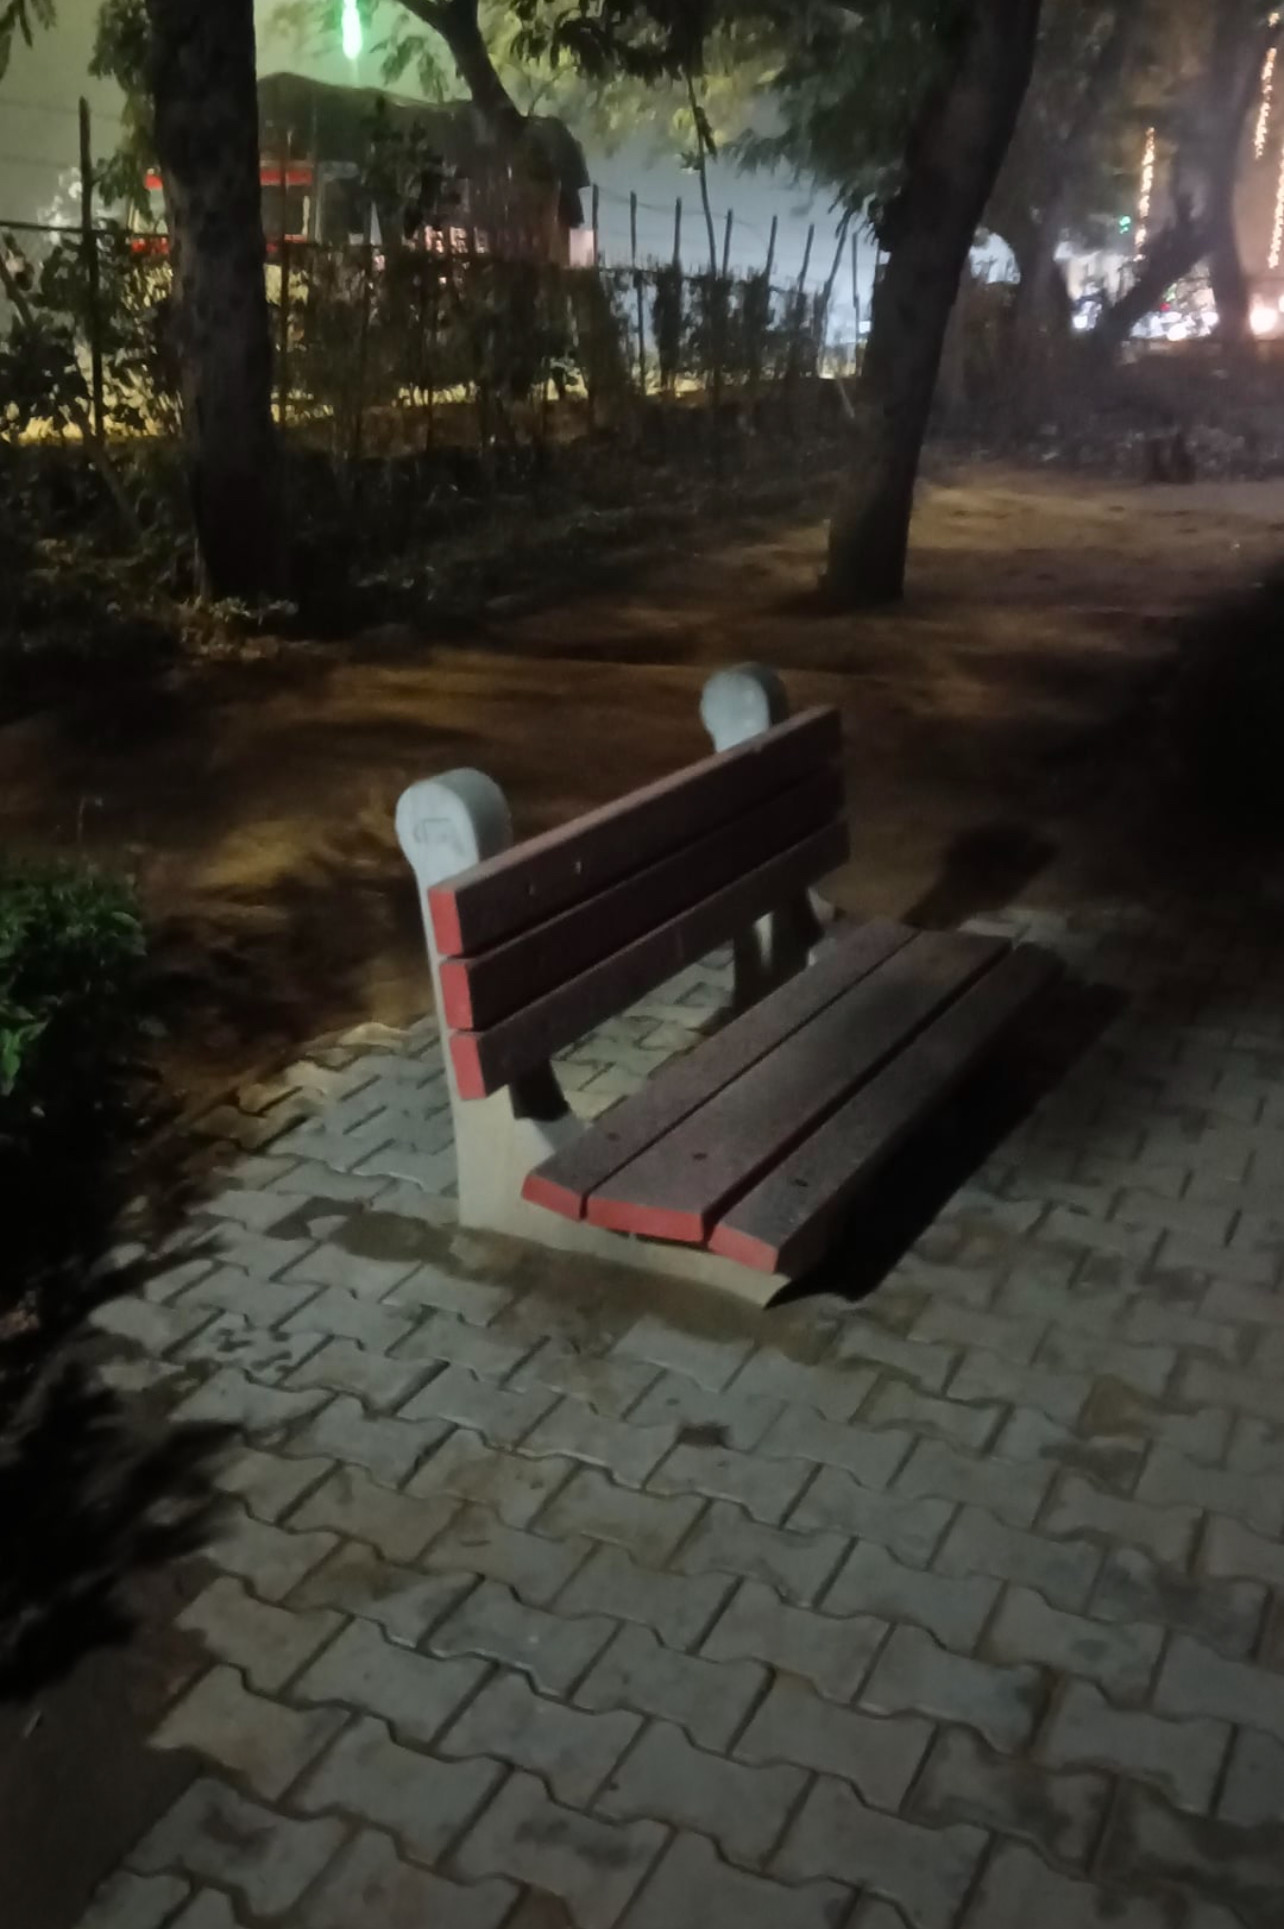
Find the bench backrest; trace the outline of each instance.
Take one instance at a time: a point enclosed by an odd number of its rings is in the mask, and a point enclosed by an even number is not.
[[[701,957],[793,899],[844,861],[847,853],[838,713],[815,708],[540,837],[507,849],[428,890],[427,920],[437,961],[441,1014],[460,1097],[476,1099],[503,1088]]]

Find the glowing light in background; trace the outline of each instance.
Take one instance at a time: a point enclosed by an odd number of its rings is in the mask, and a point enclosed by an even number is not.
[[[1272,271],[1278,268],[1284,248],[1284,152],[1282,150],[1276,196],[1271,244],[1268,259],[1268,266]]]
[[[363,33],[361,19],[356,0],[343,0],[341,31],[343,54],[351,62],[356,62],[360,57],[363,46]]]
[[[1148,129],[1143,157],[1139,195],[1135,250],[1138,255],[1144,252],[1147,238],[1147,226],[1152,204],[1156,158],[1156,132],[1153,127]]]
[[[1272,110],[1274,76],[1277,62],[1277,48],[1273,45],[1267,52],[1262,71],[1261,97],[1254,138],[1254,150],[1256,158],[1261,159],[1265,151]]]

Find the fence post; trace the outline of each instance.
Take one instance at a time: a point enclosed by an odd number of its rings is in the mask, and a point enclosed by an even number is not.
[[[289,396],[290,261],[287,211],[290,138],[287,130],[280,160],[281,184],[281,207],[279,237],[280,263],[280,296],[278,363],[278,421],[282,430],[286,426]]]
[[[647,368],[645,330],[644,278],[638,266],[638,197],[636,191],[630,191],[630,247],[637,308],[639,385],[641,395],[644,402],[647,394]]]
[[[368,198],[365,213],[365,236],[362,246],[363,270],[357,368],[356,409],[351,448],[351,460],[354,465],[360,460],[362,454],[369,328],[373,289],[373,201]]]
[[[770,291],[771,278],[774,268],[778,234],[778,215],[773,215],[771,224],[765,272],[768,287]]]
[[[100,444],[105,440],[105,418],[100,278],[97,239],[93,224],[93,180],[90,113],[88,100],[82,96],[79,101],[79,137],[80,155],[82,254],[87,279],[89,344],[91,357],[92,413],[95,435]]]
[[[725,281],[729,275],[730,254],[734,223],[734,210],[729,208],[726,217],[721,267],[721,275]]]
[[[683,204],[681,196],[677,196],[675,204],[675,217],[673,263],[675,269],[680,269],[681,265],[682,217]]]
[[[600,187],[595,183],[592,187],[591,208],[594,266],[601,266],[600,212]]]

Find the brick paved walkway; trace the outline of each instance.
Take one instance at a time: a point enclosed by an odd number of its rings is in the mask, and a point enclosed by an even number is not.
[[[219,1475],[232,1500],[209,1583],[182,1616],[209,1651],[159,1723],[154,1747],[198,1750],[206,1771],[134,1849],[85,1918],[85,1929],[556,1929],[1232,1929],[1284,1920],[1284,1327],[1284,1015],[1279,958],[1214,933],[1198,947],[1125,916],[1035,933],[1135,995],[1125,1015],[950,1204],[869,1302],[819,1297],[765,1317],[452,1232],[448,1113],[432,1025],[401,1038],[369,1029],[211,1121],[245,1148],[184,1237],[223,1249],[193,1260],[180,1243],[141,1298],[109,1304],[100,1319],[132,1346],[109,1371],[117,1386],[168,1385],[178,1418],[232,1422],[245,1442]],[[719,991],[706,970],[598,1036],[567,1067],[585,1110],[599,1109],[689,1035]]]

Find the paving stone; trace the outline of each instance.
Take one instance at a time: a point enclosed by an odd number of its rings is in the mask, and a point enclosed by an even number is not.
[[[1163,1629],[1142,1625],[1112,1626],[1052,1608],[1033,1589],[1008,1588],[987,1637],[987,1646],[1003,1661],[1034,1662],[1100,1682],[1119,1700],[1140,1700],[1146,1693],[1163,1641]]]
[[[957,1361],[957,1349],[921,1340],[906,1340],[886,1331],[870,1319],[850,1315],[842,1327],[834,1356],[825,1363],[831,1367],[859,1365],[887,1368],[933,1393],[942,1391]]]
[[[999,1754],[965,1728],[940,1730],[926,1767],[916,1784],[911,1805],[912,1818],[935,1828],[966,1821],[1007,1836],[1027,1837],[1047,1856],[1074,1865],[1087,1864],[1110,1802],[1111,1784],[1108,1775],[1088,1773],[1049,1773],[1027,1760],[1014,1761]]]
[[[172,1305],[152,1303],[133,1292],[119,1298],[105,1301],[93,1309],[88,1322],[94,1329],[137,1345],[150,1354],[159,1356],[188,1339],[214,1318],[211,1306],[182,1302]]]
[[[352,1253],[335,1243],[326,1242],[297,1260],[285,1276],[288,1283],[308,1283],[315,1287],[335,1286],[372,1302],[380,1301],[415,1269],[415,1261],[409,1258],[383,1259]]]
[[[421,1264],[407,1277],[398,1282],[387,1296],[386,1304],[391,1307],[424,1308],[440,1311],[472,1325],[486,1327],[511,1303],[514,1295],[512,1287],[452,1272],[434,1264]]]
[[[983,1349],[968,1349],[949,1386],[951,1401],[998,1401],[1036,1408],[1069,1425],[1079,1416],[1093,1385],[1087,1373],[1055,1372],[1046,1367],[1018,1366]]]
[[[1154,1694],[1154,1706],[1161,1714],[1181,1716],[1205,1716],[1269,1733],[1284,1740],[1284,1678],[1245,1663],[1230,1661],[1186,1635],[1177,1635],[1170,1643]]]
[[[888,1379],[881,1382],[865,1410],[864,1417],[876,1426],[905,1423],[918,1432],[938,1436],[956,1445],[979,1451],[992,1439],[1001,1416],[1001,1407],[995,1404],[969,1404],[965,1395],[943,1399],[920,1392],[904,1380]]]
[[[144,1267],[140,1288],[141,1296],[149,1303],[170,1303],[196,1281],[209,1275],[216,1268],[217,1260],[212,1250],[206,1250],[164,1265],[160,1254],[149,1254],[141,1245],[132,1245],[117,1261],[109,1252],[104,1261],[105,1277],[114,1278],[119,1267]]]
[[[1208,1720],[1173,1722],[1150,1715],[1115,1709],[1094,1685],[1072,1681],[1060,1697],[1052,1719],[1040,1737],[1039,1756],[1053,1766],[1088,1763],[1157,1783],[1175,1804],[1198,1813],[1208,1812],[1231,1731],[1224,1723]]]
[[[213,1581],[184,1609],[177,1622],[178,1628],[201,1635],[213,1657],[241,1670],[251,1688],[268,1695],[277,1692],[338,1630],[342,1622],[338,1614],[281,1609],[254,1599],[235,1578],[225,1577]]]
[[[454,1854],[458,1873],[466,1880],[480,1880],[496,1874],[506,1875],[563,1898],[577,1929],[608,1929],[619,1919],[664,1845],[667,1831],[654,1822],[620,1823],[588,1818],[551,1802],[536,1777],[515,1773]]]
[[[1242,1330],[1236,1326],[1181,1311],[1170,1304],[1142,1299],[1133,1307],[1124,1329],[1124,1336],[1129,1341],[1143,1345],[1162,1344],[1208,1353],[1232,1367],[1240,1365],[1244,1350]]]
[[[434,1377],[404,1408],[399,1417],[414,1420],[441,1418],[482,1436],[492,1447],[511,1447],[526,1436],[557,1403],[557,1395],[546,1389],[531,1388],[514,1390],[496,1385],[463,1367],[449,1366]]]
[[[754,1870],[762,1867],[780,1837],[784,1819],[797,1802],[809,1778],[800,1769],[781,1766],[753,1767],[731,1762],[693,1747],[679,1728],[661,1722],[651,1726],[610,1777],[595,1804],[602,1813],[625,1818],[652,1818],[711,1837],[729,1860]]]
[[[1182,1815],[1138,1784],[1123,1784],[1102,1850],[1102,1874],[1123,1884],[1143,1872],[1149,1884],[1157,1881],[1204,1893],[1213,1901],[1230,1907],[1236,1921],[1259,1924],[1265,1929],[1278,1921],[1280,1889],[1284,1878],[1284,1831],[1274,1827],[1247,1834],[1226,1823]]]
[[[908,1431],[829,1421],[797,1406],[785,1409],[757,1450],[764,1456],[793,1459],[844,1469],[871,1489],[884,1489],[911,1449],[913,1437]]]
[[[941,1296],[933,1296],[913,1328],[913,1337],[920,1340],[943,1342],[959,1348],[977,1347],[1017,1365],[1029,1366],[1046,1329],[1046,1321],[1028,1320],[978,1309]]]
[[[589,1554],[593,1544],[582,1537],[568,1536],[555,1540],[507,1526],[485,1508],[468,1503],[459,1509],[450,1524],[420,1558],[420,1564],[431,1569],[469,1573],[507,1584],[522,1599],[536,1606],[547,1606]]]
[[[1070,1477],[1061,1482],[1042,1524],[1050,1535],[1096,1535],[1145,1548],[1161,1560],[1179,1568],[1186,1564],[1198,1521],[1198,1510],[1188,1507],[1157,1508],[1146,1503],[1108,1495],[1081,1479]]]
[[[121,1869],[96,1890],[90,1905],[78,1924],[78,1929],[161,1929],[189,1893],[189,1885],[180,1877],[167,1875],[142,1876]]]
[[[539,1533],[558,1539],[571,1535],[584,1535],[623,1546],[643,1565],[662,1567],[702,1510],[700,1497],[691,1494],[643,1494],[617,1486],[599,1471],[580,1468],[545,1509],[539,1521]],[[555,1463],[536,1461],[535,1466],[546,1467]]]
[[[864,1714],[819,1698],[810,1687],[795,1679],[777,1678],[736,1745],[736,1755],[747,1761],[763,1763],[782,1762],[832,1775],[855,1786],[863,1800],[875,1807],[894,1811],[899,1807],[927,1751],[933,1731],[931,1722],[912,1716],[889,1719]]]
[[[1222,1461],[1231,1431],[1231,1414],[1210,1406],[1187,1412],[1156,1404],[1120,1382],[1098,1381],[1079,1423],[1083,1433],[1133,1437],[1140,1441],[1153,1441],[1197,1461],[1213,1464]]]
[[[438,1752],[453,1757],[487,1756],[540,1775],[555,1800],[575,1808],[585,1808],[644,1725],[640,1716],[629,1712],[583,1712],[538,1695],[521,1676],[510,1672],[488,1683],[437,1743]]]
[[[483,1582],[427,1637],[432,1652],[444,1655],[475,1654],[523,1671],[543,1694],[564,1696],[590,1666],[616,1632],[616,1623],[602,1615],[581,1614],[568,1607],[565,1596],[555,1615],[519,1602],[511,1590],[497,1583]]]
[[[1208,1520],[1201,1547],[1200,1564],[1209,1573],[1216,1576],[1242,1576],[1257,1579],[1277,1588],[1284,1588],[1284,1548],[1253,1533],[1238,1522],[1214,1516]]]
[[[650,1627],[670,1647],[680,1650],[694,1647],[714,1620],[735,1585],[730,1576],[673,1574],[641,1568],[620,1548],[600,1544],[586,1565],[579,1570],[558,1602],[558,1615],[604,1615]]]
[[[1016,1751],[1034,1730],[1044,1697],[1043,1681],[1037,1669],[1027,1666],[1001,1666],[948,1653],[928,1635],[914,1628],[895,1628],[860,1697],[862,1707],[881,1714],[920,1713],[944,1721],[962,1723],[979,1731],[1003,1751]]]
[[[203,1889],[193,1895],[192,1899],[179,1916],[171,1921],[168,1929],[239,1929],[240,1921],[227,1897],[217,1890]]]
[[[1061,1541],[1011,1528],[980,1508],[966,1507],[956,1517],[936,1557],[935,1570],[948,1575],[983,1574],[1037,1588],[1053,1606],[1077,1610],[1085,1605],[1102,1560],[1100,1550],[1089,1542]]]
[[[291,1517],[290,1524],[293,1529],[330,1529],[373,1546],[385,1559],[395,1562],[413,1562],[437,1534],[444,1530],[459,1509],[450,1497],[424,1498],[406,1496],[380,1484],[359,1469],[341,1466],[316,1488]]]
[[[183,1308],[198,1307],[218,1310],[241,1317],[253,1328],[266,1330],[275,1327],[295,1315],[315,1297],[318,1289],[314,1283],[274,1280],[225,1264],[188,1287],[179,1303]]]
[[[470,1584],[468,1576],[441,1574],[425,1575],[413,1569],[385,1562],[364,1543],[348,1542],[308,1576],[295,1591],[292,1604],[302,1607],[329,1607],[379,1622],[392,1638],[406,1645],[416,1645],[433,1625],[455,1606]]]
[[[1238,1828],[1251,1829],[1284,1822],[1284,1744],[1255,1730],[1243,1729],[1236,1734],[1225,1779],[1217,1806],[1218,1817]]]
[[[749,1659],[769,1664],[780,1676],[801,1678],[812,1683],[821,1694],[844,1704],[853,1698],[887,1629],[883,1621],[860,1615],[844,1614],[841,1619],[784,1604],[772,1587],[747,1580],[739,1585],[726,1609],[705,1638],[701,1652],[711,1660]]]
[[[488,1447],[478,1434],[459,1428],[421,1465],[405,1489],[414,1496],[432,1498],[447,1496],[483,1505],[511,1527],[526,1528],[575,1472],[575,1463],[567,1459],[530,1458]],[[421,1420],[420,1427],[438,1424]]]
[[[439,1762],[395,1742],[385,1723],[365,1718],[351,1725],[293,1794],[293,1806],[315,1813],[334,1808],[395,1835],[407,1855],[420,1862],[434,1863],[498,1787],[505,1774],[497,1762]]]
[[[268,1453],[248,1446],[233,1459],[217,1467],[212,1474],[212,1482],[220,1491],[238,1496],[255,1517],[274,1523],[297,1502],[300,1496],[319,1483],[329,1470],[331,1463],[321,1459],[307,1459]],[[323,1524],[303,1522],[295,1525]]]
[[[1155,1252],[1162,1236],[1161,1229],[1156,1227],[1129,1227],[1113,1221],[1105,1222],[1064,1205],[1052,1207],[1042,1230],[1042,1236],[1047,1242],[1117,1257],[1140,1267],[1146,1265]],[[1098,1130],[1091,1135],[1098,1148],[1105,1142],[1104,1136]]]
[[[896,1904],[913,1929],[947,1929],[957,1916],[986,1843],[982,1831],[962,1825],[934,1831],[866,1808],[847,1785],[823,1777],[816,1783],[790,1827],[773,1866],[786,1879],[804,1881],[823,1874],[859,1883]]]
[[[466,1368],[483,1378],[504,1379],[532,1350],[532,1342],[474,1326],[447,1313],[437,1312],[421,1321],[397,1349],[398,1358],[437,1361]]]
[[[637,1320],[616,1343],[615,1352],[679,1373],[714,1392],[723,1391],[754,1349],[747,1338],[719,1339],[680,1329],[659,1318],[647,1315]]]
[[[648,1629],[630,1626],[623,1628],[575,1693],[575,1703],[587,1709],[637,1711],[680,1724],[699,1747],[723,1751],[767,1683],[767,1670],[750,1662],[715,1662],[674,1652],[664,1647]]]
[[[337,1538],[328,1532],[299,1533],[259,1521],[239,1507],[229,1510],[208,1550],[214,1565],[249,1582],[254,1592],[265,1601],[280,1601],[300,1580],[332,1551]]]
[[[231,1888],[258,1916],[282,1915],[329,1863],[344,1841],[344,1824],[332,1818],[300,1821],[280,1816],[211,1779],[196,1780],[128,1858],[135,1869],[145,1873],[180,1870]]]
[[[640,1424],[668,1424],[668,1416],[662,1412],[646,1412],[639,1405],[649,1389],[667,1383],[690,1392],[696,1384],[679,1376],[663,1376],[654,1364],[613,1355],[605,1359],[582,1353],[555,1340],[545,1340],[513,1375],[510,1384],[520,1388],[543,1386],[583,1402],[605,1417],[619,1419],[627,1413]],[[754,1440],[730,1443],[751,1446]]]
[[[1246,1372],[1235,1371],[1194,1356],[1186,1358],[1177,1386],[1177,1396],[1184,1404],[1197,1406],[1208,1404],[1278,1424],[1280,1416],[1278,1382]]]
[[[1173,1271],[1201,1274],[1216,1279],[1236,1280],[1248,1284],[1270,1285],[1276,1276],[1278,1263],[1274,1255],[1238,1245],[1224,1245],[1182,1234],[1171,1233],[1166,1235],[1154,1262],[1154,1269],[1157,1274]]]
[[[1155,1399],[1162,1397],[1176,1367],[1177,1355],[1174,1346],[1152,1345],[1148,1346],[1128,1345],[1114,1338],[1071,1331],[1053,1326],[1045,1337],[1040,1354],[1040,1363],[1055,1370],[1114,1378]]]
[[[644,1426],[605,1417],[581,1402],[565,1398],[530,1431],[520,1445],[523,1454],[564,1456],[601,1467],[622,1485],[641,1488],[675,1443],[678,1431],[672,1426]]]
[[[179,1356],[185,1366],[234,1369],[265,1385],[274,1386],[284,1383],[296,1368],[324,1344],[320,1334],[299,1332],[283,1333],[252,1327],[239,1313],[214,1316],[182,1349]]]
[[[409,1317],[397,1316],[370,1301],[337,1286],[317,1290],[301,1310],[284,1322],[284,1332],[304,1331],[319,1332],[335,1339],[345,1339],[379,1354],[388,1354],[410,1332],[412,1323]]]
[[[391,1643],[374,1623],[358,1619],[315,1661],[293,1689],[296,1700],[340,1703],[391,1722],[396,1732],[427,1746],[486,1675],[488,1666],[481,1660],[434,1660]]]
[[[1093,1617],[1110,1621],[1159,1623],[1176,1631],[1186,1632],[1234,1657],[1246,1657],[1253,1649],[1262,1618],[1266,1590],[1253,1582],[1198,1579],[1159,1565],[1137,1550],[1119,1547],[1107,1555],[1092,1600]]]
[[[911,1499],[945,1500],[981,1506],[1016,1528],[1031,1527],[1052,1479],[1051,1470],[1038,1466],[1019,1466],[990,1458],[982,1459],[937,1440],[920,1440],[895,1482],[895,1495]]]
[[[1033,1408],[1014,1411],[1000,1434],[993,1452],[1003,1459],[1024,1465],[1041,1464],[1054,1471],[1058,1468],[1073,1469],[1090,1477],[1099,1485],[1124,1494],[1131,1493],[1147,1451],[1146,1442],[1124,1437],[1103,1436],[1087,1426],[1075,1432]]]
[[[874,1494],[840,1470],[823,1468],[805,1492],[789,1523],[793,1529],[834,1529],[849,1538],[864,1537],[889,1547],[901,1560],[922,1566],[929,1563],[953,1512],[953,1503],[937,1496],[915,1499],[904,1494]]]
[[[734,1924],[740,1929],[839,1929],[850,1906],[851,1892],[836,1884],[819,1882],[796,1886],[772,1882],[727,1867],[710,1842],[698,1835],[682,1834],[674,1840],[646,1887],[624,1919],[621,1929],[717,1929]]]
[[[966,1921],[969,1929],[1042,1929],[1171,1929],[1171,1912],[1160,1902],[1124,1897],[1092,1883],[1054,1872],[1040,1857],[1018,1844],[1003,1844],[988,1867]]]
[[[695,1495],[732,1502],[744,1508],[751,1517],[767,1525],[779,1525],[810,1478],[812,1469],[803,1461],[767,1459],[765,1444],[755,1455],[740,1454],[730,1449],[712,1446],[681,1445],[675,1448],[651,1477],[650,1488],[655,1492],[684,1496]]]
[[[368,1416],[360,1401],[347,1395],[334,1396],[292,1439],[291,1447],[305,1453],[315,1453],[348,1464],[362,1467],[392,1487],[399,1486],[449,1430],[445,1422],[410,1422],[395,1418]]]
[[[1000,1591],[998,1582],[985,1577],[954,1578],[902,1565],[884,1549],[871,1542],[859,1542],[824,1597],[824,1613],[833,1615],[870,1614],[888,1621],[908,1620],[931,1631],[944,1646],[967,1652],[972,1649]]]
[[[404,1863],[387,1835],[364,1830],[334,1863],[317,1888],[310,1892],[298,1917],[299,1929],[353,1929],[358,1922],[377,1929],[456,1929],[496,1929],[509,1920],[518,1892],[512,1884],[498,1879],[463,1885]]]
[[[714,1502],[679,1549],[672,1564],[683,1573],[719,1573],[767,1583],[786,1601],[804,1606],[812,1604],[832,1576],[848,1546],[847,1535],[823,1529],[808,1530],[796,1521],[787,1529],[768,1528],[750,1520],[742,1510],[730,1504]]]
[[[1204,1467],[1166,1449],[1154,1448],[1138,1483],[1138,1497],[1162,1506],[1179,1500],[1242,1521],[1270,1537],[1278,1538],[1284,1526],[1284,1481],[1274,1482],[1258,1477]]]
[[[852,1419],[875,1382],[876,1375],[870,1366],[847,1361],[816,1363],[799,1362],[771,1349],[763,1348],[754,1353],[732,1384],[730,1394],[745,1401],[779,1402],[813,1412],[836,1424]]]
[[[365,1406],[384,1413],[400,1407],[423,1376],[425,1369],[420,1365],[401,1362],[347,1339],[336,1339],[325,1343],[296,1369],[291,1380],[293,1386],[318,1386],[353,1395]]]
[[[1276,1288],[1217,1278],[1207,1286],[1200,1303],[1201,1312],[1206,1320],[1222,1329],[1240,1330],[1243,1341],[1250,1345],[1262,1336],[1253,1333],[1242,1333],[1243,1326],[1265,1326],[1270,1334],[1276,1330],[1280,1308],[1280,1294]],[[1233,1366],[1244,1364],[1241,1358],[1228,1358],[1227,1363]],[[1249,1218],[1249,1214],[1241,1214],[1242,1219]],[[1244,1197],[1243,1188],[1236,1191]]]
[[[292,1391],[260,1384],[239,1370],[225,1368],[214,1373],[203,1385],[176,1407],[170,1419],[178,1426],[200,1424],[225,1425],[254,1436],[277,1437],[321,1406],[327,1396],[319,1391]]]
[[[781,1401],[741,1389],[740,1379],[724,1392],[714,1393],[678,1373],[664,1372],[628,1413],[631,1424],[674,1427],[678,1436],[699,1443],[724,1446],[743,1452],[753,1452],[783,1409]]]
[[[302,1712],[246,1690],[236,1669],[218,1665],[207,1672],[168,1713],[150,1737],[150,1745],[159,1749],[192,1749],[241,1775],[255,1794],[269,1801],[277,1799],[342,1726],[343,1716],[338,1710],[319,1709]]]

